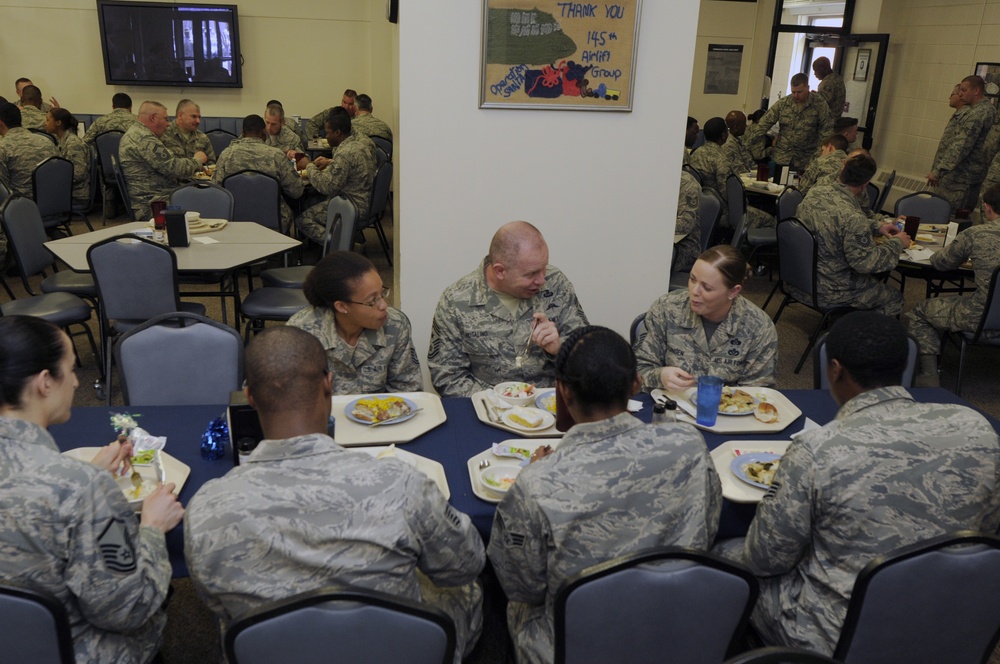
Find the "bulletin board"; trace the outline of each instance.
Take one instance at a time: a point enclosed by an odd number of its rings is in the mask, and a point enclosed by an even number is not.
[[[612,3],[557,2],[550,0],[483,0],[480,107],[567,110],[631,111],[641,0],[616,0]]]

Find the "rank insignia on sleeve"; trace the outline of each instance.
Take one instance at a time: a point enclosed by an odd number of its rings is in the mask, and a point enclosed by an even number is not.
[[[107,568],[112,571],[124,573],[131,573],[137,569],[134,545],[122,520],[112,518],[98,538],[98,545],[101,556]]]

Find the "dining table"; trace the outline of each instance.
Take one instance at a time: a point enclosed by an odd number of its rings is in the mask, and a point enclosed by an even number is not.
[[[912,241],[911,247],[902,251],[896,270],[901,278],[901,290],[905,284],[905,278],[914,278],[924,280],[926,284],[925,294],[927,298],[944,293],[962,293],[974,289],[970,286],[965,286],[965,279],[974,280],[974,273],[971,263],[966,263],[953,270],[938,270],[931,265],[930,258],[953,240],[959,231],[959,224],[955,222],[947,224],[921,223]]]
[[[190,472],[178,496],[185,505],[203,484],[223,475],[235,466],[231,446],[227,446],[222,457],[214,460],[202,459],[201,441],[211,422],[225,414],[227,404],[187,406],[123,406],[74,408],[70,421],[50,428],[60,451],[104,445],[115,439],[110,417],[115,413],[133,414],[139,426],[155,436],[166,436],[166,452],[190,468]],[[471,398],[442,398],[446,421],[398,448],[440,463],[446,476],[451,506],[468,515],[485,542],[489,540],[496,504],[478,497],[474,490],[468,460],[497,443],[509,440],[528,440],[481,422]],[[834,419],[838,407],[827,390],[780,390],[802,413],[779,433],[741,434],[723,434],[701,431],[708,449],[712,450],[731,440],[747,441],[785,439],[802,430],[807,418],[820,425]],[[755,512],[755,504],[724,500],[718,535],[720,539],[745,535]],[[188,572],[183,553],[183,524],[166,535],[174,577],[186,577]],[[944,388],[915,388],[910,390],[917,401],[970,405]],[[650,395],[643,393],[634,398],[643,407],[633,415],[647,422],[651,420],[653,400]],[[987,415],[991,424],[1000,431],[1000,422]]]

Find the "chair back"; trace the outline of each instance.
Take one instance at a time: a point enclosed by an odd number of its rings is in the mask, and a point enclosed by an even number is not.
[[[1000,266],[994,270],[990,279],[990,283],[985,307],[974,337],[972,341],[978,341],[983,333],[1000,330],[1000,288],[998,282],[1000,279]]]
[[[117,151],[109,155],[115,180],[122,198],[127,215],[131,220],[135,221],[135,213],[132,207],[132,202],[124,172],[120,165]]]
[[[186,184],[173,191],[170,196],[170,204],[180,206],[182,210],[198,212],[204,219],[224,219],[228,221],[233,221],[234,203],[234,195],[226,189],[207,181],[199,181]]]
[[[804,196],[800,190],[793,186],[788,186],[779,196],[777,201],[778,213],[778,217],[777,221],[782,221],[789,218],[795,217],[798,205],[802,202]]]
[[[393,163],[389,161],[378,167],[373,183],[368,217],[359,221],[358,225],[359,229],[365,228],[380,220],[383,215],[388,202],[388,197],[391,186],[393,174]]]
[[[825,655],[795,648],[777,647],[772,646],[755,649],[735,656],[727,660],[723,664],[840,664],[839,662]]]
[[[898,662],[987,662],[1000,636],[1000,537],[965,531],[940,537],[901,549],[872,561],[858,574],[834,658],[847,664]]]
[[[231,132],[221,129],[212,129],[206,133],[212,146],[217,158],[230,144],[237,136]]]
[[[39,274],[53,266],[54,256],[43,246],[47,239],[43,222],[36,203],[30,199],[22,196],[14,196],[7,199],[0,208],[0,221],[15,256],[23,279]],[[26,289],[31,290],[25,282]]]
[[[332,250],[350,251],[353,246],[357,215],[356,208],[352,202],[344,196],[340,195],[329,199],[326,227],[326,239],[323,249],[324,256]]]
[[[758,583],[750,570],[707,554],[670,546],[632,554],[589,568],[567,582],[557,591],[554,610],[556,664],[592,664],[622,661],[622,653],[627,651],[629,664],[644,664],[669,660],[691,664],[720,662],[741,637],[758,593]]]
[[[893,170],[888,177],[877,200],[872,207],[872,211],[879,214],[884,206],[896,178],[896,170]]]
[[[879,189],[876,185],[870,182],[866,186],[866,192],[868,196],[869,200],[869,204],[872,210],[875,211],[875,206],[880,196]]]
[[[231,623],[225,634],[226,659],[233,664],[272,664],[276,662],[314,662],[335,660],[340,664],[367,664],[375,662],[405,662],[409,664],[451,664],[455,648],[455,630],[451,619],[440,611],[405,599],[369,590],[324,588],[267,605]]]
[[[34,197],[39,213],[43,219],[57,219],[61,223],[69,221],[69,215],[72,210],[73,164],[69,160],[56,156],[45,159],[37,165],[32,174]]]
[[[10,196],[10,192],[8,188],[0,181],[0,204],[6,201],[9,196]]]
[[[817,248],[815,240],[811,232],[803,226],[799,220],[793,217],[782,221],[776,227],[779,257],[779,268],[782,282],[811,296],[811,305],[818,308],[815,290],[816,276]]]
[[[62,603],[52,595],[10,582],[0,582],[0,624],[4,625],[0,633],[0,651],[4,662],[22,662],[34,664],[73,664],[75,659],[71,633],[66,611]]]
[[[32,128],[27,128],[31,133],[43,136],[49,139],[53,144],[58,145],[58,139],[53,135],[47,132],[42,129]]]
[[[252,221],[274,230],[281,231],[281,185],[275,178],[262,172],[254,170],[244,170],[228,176],[223,181],[222,186],[231,193],[234,200],[233,218],[242,221]]]
[[[814,389],[829,389],[829,385],[826,368],[828,359],[826,344],[826,333],[816,343],[813,350]],[[900,385],[909,388],[913,386],[919,354],[919,346],[915,338],[907,333],[908,350],[907,359]]]
[[[638,315],[633,321],[630,327],[630,343],[633,349],[636,349],[643,341],[647,333],[644,321],[645,321],[646,314],[645,312]]]
[[[379,147],[377,145],[375,150],[376,158],[376,168],[380,167],[389,160],[388,154],[383,150]]]
[[[745,238],[747,229],[746,200],[745,189],[739,177],[731,173],[727,178],[726,184],[728,215],[729,223],[735,230],[731,245],[738,250]]]
[[[155,317],[123,334],[115,344],[115,358],[119,367],[125,405],[187,405],[228,403],[230,393],[241,388],[244,362],[242,338],[237,330],[200,315],[184,312],[172,312]]]
[[[87,255],[88,264],[97,287],[102,319],[106,322],[110,320],[139,323],[163,314],[181,310],[179,299],[176,254],[167,246],[128,234],[113,237],[95,244],[88,248]]]
[[[116,181],[114,168],[112,162],[112,156],[117,158],[119,145],[124,134],[124,132],[113,130],[100,133],[95,138],[95,144],[97,151],[99,161],[101,165],[100,170],[103,179],[105,183],[111,183]]]
[[[711,246],[712,238],[716,231],[722,212],[722,201],[716,192],[708,187],[702,187],[699,201],[699,224],[701,236],[701,248],[703,252]]]
[[[689,164],[682,164],[682,170],[688,173],[694,177],[700,185],[704,184],[702,183],[702,176],[699,171]]]
[[[372,136],[371,139],[373,141],[377,148],[379,148],[385,153],[387,160],[391,160],[393,153],[393,142],[378,136]]]
[[[900,198],[896,201],[894,215],[897,217],[901,215],[918,215],[923,223],[947,224],[951,216],[951,205],[948,200],[937,194],[929,192],[917,192]]]

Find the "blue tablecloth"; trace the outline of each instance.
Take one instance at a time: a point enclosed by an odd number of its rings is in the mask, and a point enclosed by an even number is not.
[[[68,423],[52,427],[51,431],[60,449],[103,445],[115,439],[108,417],[117,411],[139,414],[138,424],[151,433],[168,437],[167,452],[191,467],[191,473],[180,494],[180,501],[186,505],[199,487],[209,480],[221,476],[234,466],[230,449],[222,459],[207,462],[200,457],[200,440],[210,421],[224,412],[226,405],[203,406],[107,407],[75,408]],[[497,442],[517,436],[478,422],[470,399],[446,398],[443,403],[447,416],[445,423],[405,446],[407,451],[438,461],[444,468],[451,493],[450,503],[470,517],[486,541],[491,528],[495,505],[474,496],[467,466],[467,460]],[[803,411],[803,415],[781,433],[752,436],[704,434],[708,448],[712,449],[733,438],[760,439],[785,438],[801,429],[806,416],[823,425],[834,417],[837,407],[827,391],[816,390],[782,390],[784,394]],[[724,501],[719,532],[720,538],[744,535],[755,512],[755,506]],[[175,576],[180,577],[189,575],[183,556],[183,527],[178,527],[166,537]],[[918,401],[968,404],[947,390],[939,388],[912,389]],[[642,394],[638,399],[646,406],[636,415],[647,422],[651,416],[651,398]],[[988,418],[996,429],[1000,423],[996,419]]]

